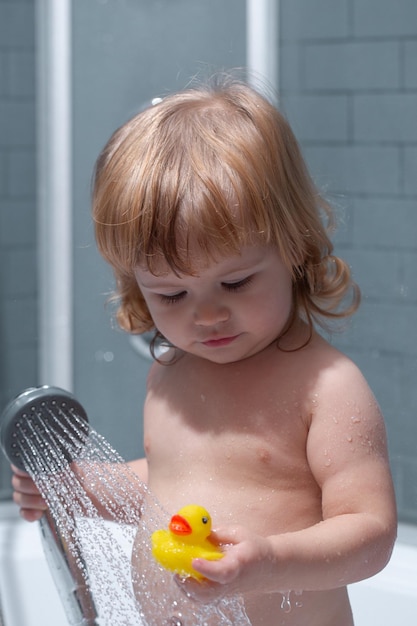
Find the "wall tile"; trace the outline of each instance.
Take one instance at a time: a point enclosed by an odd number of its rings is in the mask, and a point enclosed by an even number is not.
[[[416,202],[412,200],[403,199],[365,198],[355,198],[354,203],[353,236],[356,246],[370,247],[397,250],[416,250],[417,237]]]
[[[412,89],[417,89],[417,41],[415,40],[413,41],[408,41],[404,43],[404,74],[405,88]]]
[[[35,143],[35,105],[33,101],[26,102],[16,101],[0,101],[0,147],[5,146],[33,146]]]
[[[400,461],[403,468],[402,502],[403,516],[411,522],[417,523],[417,460],[414,453],[408,457],[402,456]]]
[[[279,90],[281,93],[301,90],[302,85],[301,78],[301,69],[302,47],[290,41],[286,42],[282,40],[280,41],[279,58]]]
[[[384,352],[417,358],[417,333],[415,303],[399,305],[395,303],[373,302],[365,298],[358,314],[365,323],[361,329],[359,325],[354,328],[352,335],[354,343],[361,345],[363,349],[371,350],[375,348]]]
[[[11,346],[11,345],[21,347],[28,345],[33,345],[34,341],[37,336],[37,303],[35,297],[13,297],[4,301],[1,312],[3,317],[2,322],[7,329],[7,332],[3,338],[4,345]]]
[[[10,152],[9,159],[9,194],[13,197],[22,197],[27,196],[34,197],[36,193],[36,157],[34,149],[28,149],[24,150],[16,149]]]
[[[384,146],[380,147],[354,145],[350,146],[340,145],[342,146],[307,146],[304,151],[314,177],[319,187],[328,186],[330,190],[342,193],[389,194],[398,194],[400,184],[400,167],[399,152],[397,148]]]
[[[35,296],[37,287],[37,256],[35,248],[26,247],[24,248],[11,248],[3,251],[3,260],[0,272],[2,291],[2,296],[11,299],[23,296]]]
[[[35,95],[35,55],[33,50],[28,51],[11,49],[8,58],[9,84],[10,84],[9,91],[11,97],[26,97]]]
[[[322,142],[329,141],[346,141],[348,138],[348,104],[346,96],[334,95],[304,95],[300,96],[291,96],[283,98],[283,107],[286,114],[299,141],[318,141]]]
[[[349,33],[349,23],[348,0],[339,0],[336,2],[333,0],[281,0],[280,5],[280,22],[285,26],[281,30],[281,35],[284,40],[289,37],[293,37],[297,39],[316,37],[323,38],[329,38],[346,37]]]
[[[404,167],[403,171],[404,175],[404,192],[407,194],[412,194],[417,196],[417,146],[407,147],[404,150]],[[417,126],[417,120],[416,123]],[[416,209],[417,212],[417,206]]]
[[[417,3],[413,0],[353,0],[354,14],[354,35],[362,37],[371,36],[384,37],[407,36],[416,34],[417,14]]]
[[[37,354],[37,344],[36,340],[32,339],[32,343],[23,346],[13,345],[1,347],[4,352],[4,362],[7,363],[7,368],[2,377],[2,381],[4,381],[4,387],[7,391],[7,402],[25,389],[34,385],[34,381],[38,381],[37,369],[38,371]]]
[[[356,141],[377,142],[417,142],[417,94],[396,93],[398,94],[379,94],[363,95],[359,94],[354,96],[354,137]]]
[[[7,192],[8,184],[7,180],[8,174],[8,162],[7,155],[6,151],[0,148],[0,199],[2,196],[6,196]]]
[[[346,91],[353,90],[394,89],[399,87],[400,75],[400,43],[391,41],[377,42],[341,42],[305,44],[303,50],[303,75],[305,88],[311,90],[341,90]]]
[[[34,198],[25,200],[20,200],[7,198],[0,201],[0,246],[12,246],[33,245],[34,241],[34,235],[36,232],[36,203]]]
[[[0,49],[0,98],[1,98],[8,93],[8,80],[7,55],[4,50]]]
[[[401,403],[397,406],[401,406],[402,402],[407,406],[413,409],[410,411],[411,419],[415,421],[415,408],[417,405],[417,386],[416,382],[417,378],[417,358],[403,358],[401,363],[402,367],[401,374]]]
[[[34,2],[25,3],[12,0],[8,2],[0,3],[0,40],[3,46],[16,46],[32,47],[34,44],[34,30],[33,26],[34,20]]]
[[[317,185],[327,188],[327,195],[348,207],[346,224],[335,238],[337,253],[347,260],[365,295],[362,304],[345,333],[333,335],[333,343],[354,358],[366,376],[380,403],[386,420],[401,520],[417,522],[416,408],[417,404],[417,328],[416,324],[417,282],[417,0],[350,0],[327,6],[326,18],[319,24],[325,4],[300,0],[283,0],[284,10],[281,15],[281,29],[288,52],[282,54],[281,84],[285,91],[285,102]],[[307,98],[321,94],[326,97],[343,94],[347,97],[348,136],[336,138],[334,119],[320,138],[321,123],[311,127],[313,108]],[[344,11],[345,23],[342,29],[339,19]],[[306,99],[303,105],[297,99]]]
[[[417,250],[413,251],[414,252],[403,253],[403,274],[401,284],[401,295],[409,301],[417,304]],[[415,405],[417,408],[417,401]]]
[[[402,291],[401,286],[404,282],[402,279],[404,259],[402,254],[396,250],[390,251],[384,250],[356,249],[347,250],[343,257],[348,261],[352,268],[353,273],[360,285],[363,297],[368,298],[374,298],[384,301],[392,301],[401,296]]]
[[[332,240],[334,243],[337,250],[336,253],[340,253],[342,257],[344,254],[344,250],[351,247],[353,243],[352,232],[353,223],[352,204],[350,199],[345,196],[337,196],[325,192],[325,197],[332,207],[336,221],[336,229],[332,236]]]

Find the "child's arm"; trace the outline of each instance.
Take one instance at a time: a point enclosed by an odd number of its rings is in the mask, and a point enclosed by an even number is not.
[[[268,537],[255,536],[240,528],[226,528],[215,533],[216,541],[230,545],[223,559],[213,562],[198,560],[193,562],[194,567],[210,580],[227,586],[221,592],[249,591],[322,590],[336,588],[369,577],[383,568],[389,559],[396,534],[396,510],[387,454],[384,424],[377,404],[364,379],[354,366],[344,364],[342,372],[330,367],[321,386],[316,414],[311,417],[307,445],[307,455],[311,469],[322,492],[322,521],[306,529]],[[195,595],[205,597],[217,590],[209,585],[199,587],[191,581],[186,584]]]
[[[14,502],[19,506],[21,516],[28,522],[38,521],[46,510],[47,506],[32,478],[28,474],[12,465],[12,476],[13,498]],[[84,474],[81,466],[78,467],[74,465],[73,470],[78,473],[78,477],[86,486],[85,488],[101,515],[105,518],[109,517],[107,510],[100,505],[100,495],[89,491],[87,484],[89,476]],[[142,482],[147,483],[147,463],[146,458],[141,458],[127,463],[126,465],[139,477]]]

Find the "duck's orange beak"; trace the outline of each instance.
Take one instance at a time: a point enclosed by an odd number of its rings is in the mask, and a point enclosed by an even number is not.
[[[182,536],[188,535],[192,533],[192,529],[190,525],[187,520],[183,517],[179,515],[174,515],[171,519],[169,526],[170,531],[174,534]]]

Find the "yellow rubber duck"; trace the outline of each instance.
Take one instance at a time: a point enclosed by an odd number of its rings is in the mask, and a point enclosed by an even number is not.
[[[190,576],[201,581],[204,577],[191,566],[194,558],[202,558],[208,560],[216,560],[222,558],[223,554],[220,549],[208,540],[211,531],[212,523],[211,516],[204,507],[194,504],[185,506],[175,515],[171,519],[168,530],[158,530],[153,533],[151,538],[152,544],[152,553],[157,562],[165,568],[183,577]]]

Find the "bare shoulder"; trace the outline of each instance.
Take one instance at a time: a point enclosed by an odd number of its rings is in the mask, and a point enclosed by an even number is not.
[[[380,411],[373,393],[365,377],[359,367],[346,355],[331,345],[323,337],[316,336],[312,345],[312,349],[307,361],[315,373],[316,379],[314,387],[316,393],[320,398],[320,405],[325,406],[332,406],[334,410],[351,413],[356,406],[360,410],[370,409],[380,415]]]
[[[358,366],[347,356],[332,346],[318,335],[312,343],[310,349],[306,351],[301,367],[309,369],[304,378],[306,385],[304,417],[309,431],[307,448],[310,455],[316,455],[323,470],[323,458],[336,469],[336,457],[340,463],[351,460],[357,462],[360,456],[367,461],[374,457],[387,459],[387,443],[384,419],[379,405],[369,384]]]
[[[351,359],[319,338],[312,352],[316,352],[317,378],[313,387],[314,393],[308,414],[309,430],[307,449],[310,464],[320,483],[339,472],[356,472],[361,468],[383,466],[388,467],[387,441],[384,420],[378,403],[367,381],[359,368]]]

